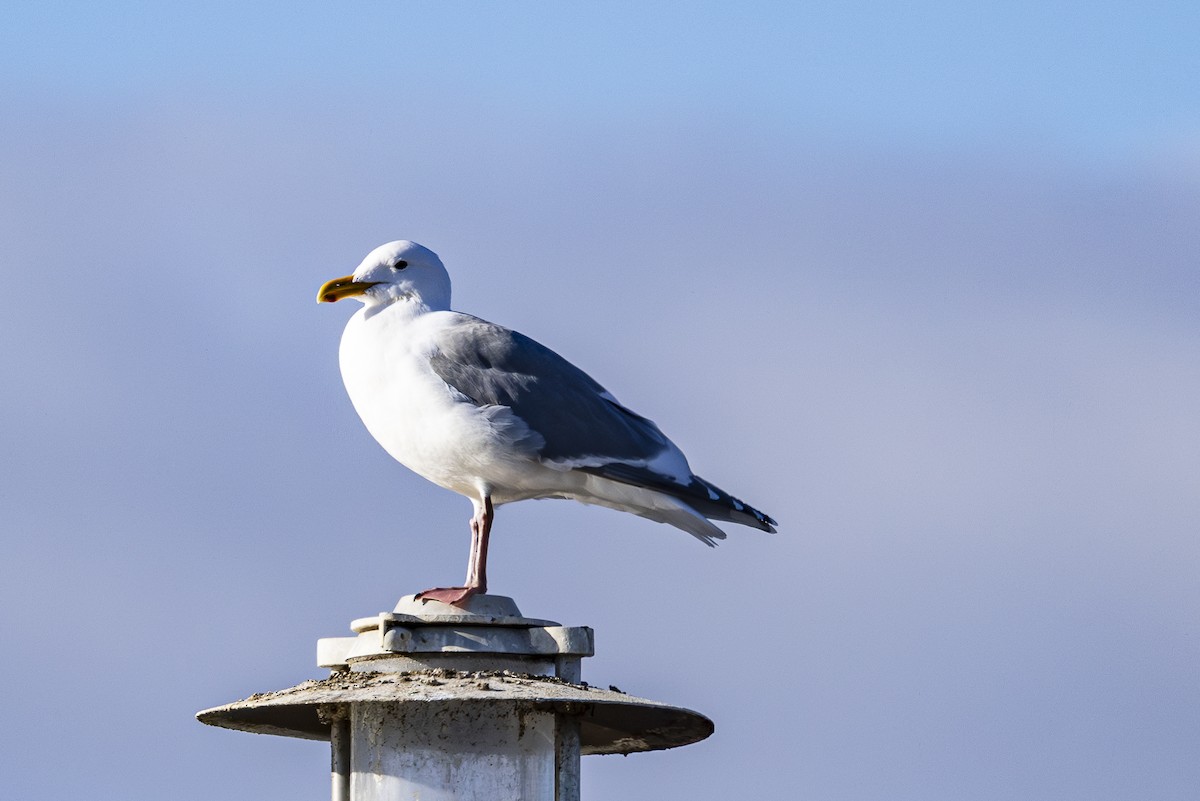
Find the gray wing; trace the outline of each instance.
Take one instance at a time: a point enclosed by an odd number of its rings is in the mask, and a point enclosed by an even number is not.
[[[450,328],[440,336],[430,362],[432,369],[448,384],[480,406],[493,405],[508,407],[545,441],[538,455],[550,461],[592,461],[645,462],[665,450],[669,442],[653,422],[618,404],[599,383],[559,355],[525,335],[464,314],[468,321]]]

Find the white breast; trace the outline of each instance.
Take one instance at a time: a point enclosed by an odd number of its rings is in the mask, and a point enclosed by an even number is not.
[[[426,479],[464,495],[478,497],[482,488],[495,492],[527,478],[530,470],[541,473],[528,428],[506,409],[479,407],[447,384],[430,367],[428,357],[436,345],[438,331],[455,322],[454,312],[435,312],[413,315],[391,307],[368,318],[363,308],[350,319],[341,340],[340,361],[343,380],[353,405],[371,434],[391,456]]]

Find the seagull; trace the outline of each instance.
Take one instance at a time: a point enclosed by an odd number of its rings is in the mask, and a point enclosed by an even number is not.
[[[369,252],[353,274],[328,281],[319,289],[317,303],[353,298],[365,304],[350,319],[341,338],[339,360],[346,391],[368,431],[392,457],[425,479],[467,497],[473,503],[472,542],[465,585],[433,588],[416,597],[462,606],[474,595],[487,592],[486,559],[495,506],[527,499],[564,498],[623,511],[682,529],[710,547],[727,535],[708,519],[737,523],[774,533],[776,520],[692,473],[684,454],[653,422],[626,407],[581,369],[528,336],[451,308],[451,281],[436,253],[415,242],[400,239]]]

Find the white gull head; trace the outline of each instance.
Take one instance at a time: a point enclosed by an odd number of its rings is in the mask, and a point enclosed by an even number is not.
[[[370,252],[351,275],[327,282],[318,293],[318,302],[331,302],[351,297],[361,301],[371,312],[399,301],[409,302],[429,310],[446,310],[450,309],[451,285],[449,276],[439,257],[432,251],[422,245],[406,240],[399,240],[384,244]]]

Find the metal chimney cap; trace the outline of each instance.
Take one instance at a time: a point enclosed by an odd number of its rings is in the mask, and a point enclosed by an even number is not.
[[[563,715],[579,716],[582,754],[624,754],[677,747],[703,740],[715,731],[712,721],[698,712],[608,690],[568,683],[556,678],[497,671],[478,672],[431,670],[406,673],[380,672],[339,672],[324,680],[310,681],[284,690],[254,695],[247,699],[200,712],[196,716],[204,724],[252,732],[328,741],[331,720],[356,703],[435,704],[451,708],[458,705],[512,703],[516,708],[550,710]]]

